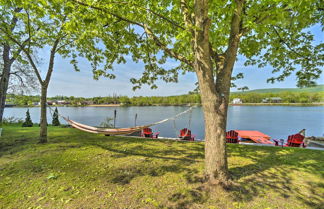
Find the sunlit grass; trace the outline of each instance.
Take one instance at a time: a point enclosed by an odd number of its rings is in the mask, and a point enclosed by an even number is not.
[[[260,147],[233,145],[228,145],[229,168],[234,184],[230,190],[213,189],[205,187],[202,178],[204,162],[204,144],[200,142],[181,142],[166,140],[141,139],[121,137],[109,137],[85,133],[69,128],[49,127],[49,144],[37,144],[38,127],[28,128],[22,128],[18,126],[4,126],[3,135],[0,139],[0,207],[7,208],[143,208],[320,208],[323,202],[324,186],[324,171],[323,152],[298,148]]]

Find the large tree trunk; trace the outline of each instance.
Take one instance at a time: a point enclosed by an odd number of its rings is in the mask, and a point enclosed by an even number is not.
[[[46,109],[47,103],[47,85],[42,84],[41,95],[41,110],[40,127],[40,135],[39,142],[42,143],[46,143],[47,141],[47,107]]]
[[[3,70],[0,82],[0,124],[2,123],[5,106],[6,97],[8,88],[10,75],[11,67],[15,59],[14,57],[10,58],[10,49],[11,51],[10,45],[6,42],[4,42],[3,45],[3,55],[2,53],[3,59]],[[16,24],[18,20],[18,18],[14,15],[11,21],[10,28],[12,32],[16,26]],[[13,13],[19,13],[22,9],[20,8],[15,8]],[[17,55],[20,53],[18,51]]]
[[[242,13],[244,0],[236,0],[236,8],[233,13],[231,24],[231,31],[226,52],[215,60],[217,71],[213,70],[212,55],[212,51],[209,40],[209,34],[210,20],[208,16],[208,0],[195,0],[195,24],[196,28],[194,32],[193,50],[195,59],[194,66],[198,79],[205,121],[205,174],[210,184],[228,184],[229,177],[227,160],[226,143],[226,130],[227,114],[229,98],[231,79],[232,72],[236,57],[241,34]]]
[[[205,126],[205,172],[208,179],[211,184],[218,184],[216,183],[226,184],[229,178],[228,171],[227,159],[226,144],[225,136],[226,128],[226,116],[219,108],[220,105],[218,99],[215,101],[207,101],[215,96],[209,96],[206,94],[203,96],[207,100],[203,105],[204,110]]]
[[[3,62],[3,69],[1,78],[0,83],[0,124],[2,123],[4,110],[8,86],[9,84],[10,72],[12,63],[9,56],[10,56],[10,47],[6,44],[4,44],[3,49],[3,56],[2,54]]]
[[[224,103],[224,95],[220,94],[216,91],[213,71],[213,67],[211,59],[209,40],[209,33],[210,21],[208,17],[208,0],[197,0],[195,3],[195,20],[196,26],[200,30],[195,30],[194,39],[194,43],[195,61],[194,66],[198,79],[205,122],[205,174],[211,184],[222,183],[226,184],[229,178],[228,173],[225,138],[226,126],[226,114],[220,109],[222,104]]]

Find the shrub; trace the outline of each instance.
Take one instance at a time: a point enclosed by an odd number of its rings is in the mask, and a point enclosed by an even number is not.
[[[5,124],[15,124],[20,123],[20,124],[24,122],[22,118],[17,118],[13,116],[5,118],[4,117],[2,123]]]
[[[57,107],[56,106],[54,113],[53,114],[52,125],[55,126],[60,126],[59,116]]]
[[[26,113],[26,118],[22,125],[22,127],[32,127],[33,125],[33,123],[30,117],[29,108]]]
[[[105,119],[100,125],[100,127],[107,128],[112,128],[113,127],[112,120],[113,122],[113,118],[108,117],[106,118]]]

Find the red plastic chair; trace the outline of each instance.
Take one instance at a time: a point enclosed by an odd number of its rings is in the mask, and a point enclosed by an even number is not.
[[[236,131],[232,130],[227,132],[226,133],[226,142],[229,143],[237,143],[239,142],[238,137],[238,133]]]
[[[191,130],[190,130],[186,128],[185,128],[181,130],[180,131],[179,139],[180,138],[183,140],[194,141],[195,135],[193,135],[191,134]]]
[[[160,132],[153,133],[151,128],[144,128],[143,130],[142,128],[141,136],[147,138],[158,138],[158,136]]]

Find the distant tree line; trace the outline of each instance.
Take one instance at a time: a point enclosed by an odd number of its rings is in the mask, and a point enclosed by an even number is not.
[[[323,102],[324,100],[324,92],[282,92],[278,93],[233,93],[229,96],[231,101],[235,98],[239,98],[241,99],[243,103],[261,103],[263,99],[268,98],[276,97],[280,97],[282,103],[316,103]]]
[[[173,96],[146,96],[148,97],[141,96],[137,97],[117,96],[96,97],[90,98],[79,97],[69,96],[57,96],[48,98],[48,101],[65,101],[67,105],[76,106],[83,106],[92,104],[96,105],[105,104],[118,104],[134,106],[168,105],[177,105],[196,104],[200,104],[201,100],[200,95],[195,93],[190,93],[192,94]],[[324,101],[324,92],[282,92],[278,93],[231,93],[230,98],[230,102],[235,98],[240,98],[243,103],[261,103],[263,99],[268,98],[277,97],[281,98],[282,103],[318,103]],[[8,98],[7,102],[13,104],[20,106],[32,106],[40,101],[40,96],[34,96],[16,95],[10,94]]]

